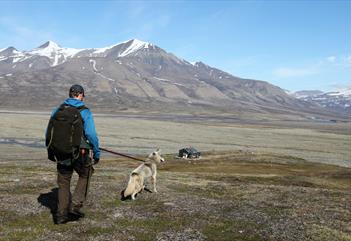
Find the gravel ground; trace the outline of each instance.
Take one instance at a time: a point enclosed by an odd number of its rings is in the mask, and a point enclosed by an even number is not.
[[[189,240],[197,241],[208,240],[282,240],[286,241],[305,240],[351,240],[351,170],[343,167],[309,163],[294,157],[239,151],[221,153],[216,152],[204,153],[204,159],[188,161],[176,159],[166,155],[166,162],[159,167],[158,184],[158,193],[143,192],[138,195],[136,201],[120,201],[120,192],[125,186],[130,172],[138,164],[125,159],[103,159],[97,167],[92,179],[89,196],[85,206],[86,218],[62,225],[53,225],[53,215],[55,211],[57,194],[55,170],[54,164],[41,161],[36,161],[25,163],[0,164],[0,240],[156,240],[160,241]],[[75,174],[72,184],[78,179]]]

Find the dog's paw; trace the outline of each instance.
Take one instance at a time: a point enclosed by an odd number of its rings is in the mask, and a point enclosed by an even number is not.
[[[122,190],[120,194],[121,196],[121,201],[123,201],[127,200],[127,197],[124,196],[124,191],[126,190]]]
[[[144,190],[150,193],[154,192],[149,189],[149,188],[145,187]]]

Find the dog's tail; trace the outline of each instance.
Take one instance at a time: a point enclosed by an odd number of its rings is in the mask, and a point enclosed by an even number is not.
[[[128,196],[133,194],[136,190],[137,189],[137,185],[140,179],[139,175],[136,173],[132,173],[129,180],[127,187],[124,191],[123,195],[124,197],[128,197]]]

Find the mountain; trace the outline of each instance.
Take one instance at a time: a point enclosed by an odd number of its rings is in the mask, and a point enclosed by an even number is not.
[[[172,54],[153,44],[134,39],[103,48],[92,48],[84,49],[64,48],[53,42],[49,41],[31,51],[18,51],[13,46],[0,51],[0,108],[5,109],[17,108],[40,109],[47,109],[57,105],[67,96],[67,92],[70,85],[77,83],[81,84],[85,87],[87,95],[86,103],[101,110],[113,112],[121,110],[138,111],[186,112],[215,110],[238,114],[247,113],[253,116],[258,112],[265,115],[278,114],[285,115],[289,114],[305,116],[306,113],[320,114],[324,111],[314,103],[303,101],[287,94],[280,88],[263,81],[243,79],[207,65],[201,62],[191,63]]]
[[[324,108],[335,111],[347,113],[351,113],[351,88],[343,88],[345,89],[341,89],[330,92],[314,91],[300,91],[293,93],[295,97],[304,101],[316,104]]]
[[[301,90],[303,91],[298,91],[291,93],[290,94],[299,99],[302,99],[307,97],[316,96],[324,93],[323,91],[317,90]]]

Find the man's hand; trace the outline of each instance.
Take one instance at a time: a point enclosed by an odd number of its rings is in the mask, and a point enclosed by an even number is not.
[[[53,152],[48,150],[48,159],[53,162],[57,162],[56,161],[54,154],[52,153]]]
[[[93,165],[99,164],[98,163],[100,159],[98,158],[94,158],[94,160]]]

